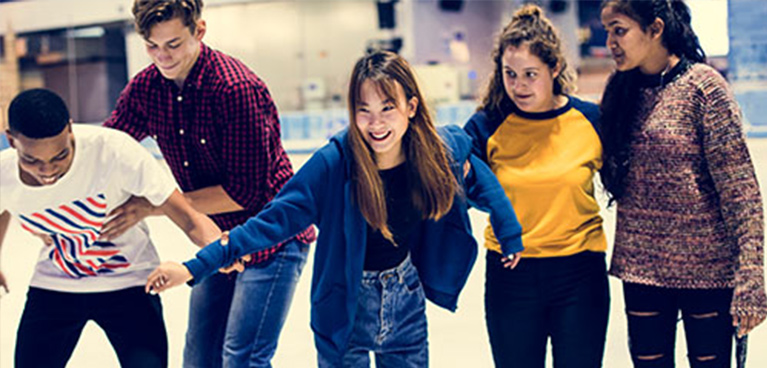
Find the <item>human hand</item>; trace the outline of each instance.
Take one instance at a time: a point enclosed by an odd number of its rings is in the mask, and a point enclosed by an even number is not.
[[[738,337],[742,337],[746,335],[765,320],[765,315],[756,316],[758,315],[733,315],[733,326],[736,327]]]
[[[145,293],[159,293],[171,288],[187,282],[193,278],[187,267],[176,262],[164,262],[159,266],[148,276],[145,288]]]
[[[238,259],[234,262],[228,266],[220,268],[219,272],[227,274],[234,272],[240,272],[244,271],[245,264],[251,260],[251,255],[247,255]]]
[[[519,253],[515,253],[507,257],[502,257],[501,260],[502,263],[504,268],[514,269],[517,266],[520,261],[521,257],[520,257]]]
[[[244,271],[244,263],[251,261],[251,255],[247,255],[240,258],[228,266],[220,268],[219,272],[226,274],[233,272],[240,272]],[[227,246],[229,242],[229,231],[225,231],[221,233],[220,244],[223,246]]]
[[[151,204],[146,198],[132,196],[129,200],[113,210],[107,215],[110,219],[102,226],[100,240],[108,241],[121,235],[142,220],[152,214],[156,207]]]

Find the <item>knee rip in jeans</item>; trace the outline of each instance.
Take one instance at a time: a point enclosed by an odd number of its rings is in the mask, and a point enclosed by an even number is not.
[[[708,356],[701,356],[694,358],[697,360],[701,362],[704,362],[711,361],[717,358],[717,356],[715,355],[712,355]]]
[[[657,360],[665,356],[663,355],[665,354],[656,354],[654,355],[637,355],[637,359],[647,361],[653,360]]]
[[[661,313],[657,312],[646,312],[632,311],[630,310],[626,312],[631,316],[642,317],[652,317],[657,316]]]
[[[700,314],[691,314],[690,316],[695,319],[704,319],[713,318],[718,316],[718,312],[715,311],[715,312]]]

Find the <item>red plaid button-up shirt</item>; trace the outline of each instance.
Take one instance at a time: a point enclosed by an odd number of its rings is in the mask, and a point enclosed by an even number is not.
[[[124,131],[140,141],[150,135],[156,140],[176,180],[183,191],[191,191],[220,184],[230,197],[245,209],[241,211],[212,215],[211,219],[223,230],[228,230],[254,216],[270,201],[293,174],[292,167],[280,141],[280,123],[276,108],[265,84],[240,61],[202,44],[199,57],[180,89],[174,82],[163,77],[153,64],[135,76],[123,91],[111,116],[104,125]],[[251,263],[257,263],[266,260],[280,248],[281,244],[255,254]],[[311,226],[295,238],[307,244],[315,240],[315,230]]]

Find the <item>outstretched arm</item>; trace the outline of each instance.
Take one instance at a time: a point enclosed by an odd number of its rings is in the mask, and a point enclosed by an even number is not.
[[[321,154],[315,154],[294,177],[289,180],[278,194],[259,214],[231,230],[228,240],[224,238],[209,245],[198,252],[195,258],[181,264],[173,262],[165,262],[152,273],[147,281],[146,290],[160,292],[177,285],[190,281],[194,283],[214,273],[220,268],[231,264],[240,257],[265,249],[293,236],[318,220],[320,209],[324,200],[325,184],[328,178],[328,166]]]

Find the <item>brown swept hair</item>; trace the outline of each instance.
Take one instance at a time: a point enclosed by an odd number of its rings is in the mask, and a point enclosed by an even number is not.
[[[132,12],[134,16],[134,24],[137,32],[146,39],[150,36],[151,28],[157,24],[177,18],[181,19],[182,23],[189,28],[191,33],[194,34],[196,27],[196,23],[200,18],[203,5],[203,0],[135,0],[132,8]]]
[[[530,53],[536,56],[552,70],[558,65],[562,69],[554,81],[554,95],[568,94],[575,91],[575,73],[568,64],[562,49],[562,42],[556,29],[539,6],[532,4],[527,4],[514,13],[512,19],[503,29],[496,41],[492,54],[494,70],[489,77],[478,110],[486,110],[492,114],[507,115],[506,108],[513,105],[504,88],[502,62],[502,57],[508,46],[519,47],[523,44],[528,44]]]
[[[419,210],[423,218],[437,220],[444,216],[452,206],[454,197],[459,191],[458,183],[452,173],[447,149],[438,134],[410,66],[405,59],[394,53],[386,51],[375,51],[358,60],[352,72],[348,94],[350,124],[348,136],[353,158],[353,179],[355,186],[355,198],[362,214],[371,227],[380,231],[385,238],[394,243],[393,235],[387,225],[388,219],[384,189],[378,170],[374,153],[362,136],[356,123],[356,113],[363,83],[369,81],[375,83],[380,94],[398,103],[399,86],[403,89],[407,102],[414,96],[418,101],[415,116],[411,118],[406,132],[402,139],[402,146],[405,156],[412,200],[415,208]]]

